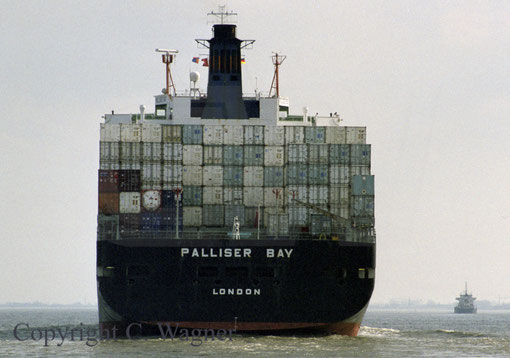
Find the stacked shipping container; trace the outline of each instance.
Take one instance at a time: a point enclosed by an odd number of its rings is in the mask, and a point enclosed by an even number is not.
[[[111,238],[136,232],[175,232],[176,222],[185,228],[212,227],[231,228],[236,215],[244,228],[255,228],[260,218],[261,229],[273,234],[276,227],[279,233],[315,231],[330,227],[337,230],[338,222],[320,218],[319,213],[298,203],[294,199],[311,204],[347,219],[353,216],[373,217],[373,183],[371,190],[353,193],[353,179],[360,186],[355,176],[370,176],[370,145],[365,144],[365,127],[326,127],[280,126],[276,127],[219,125],[161,125],[145,123],[141,124],[101,124],[99,186],[99,226],[108,229],[103,237]],[[173,190],[182,187],[182,193],[177,204]],[[151,200],[152,206],[144,206],[145,195]],[[161,205],[154,205],[158,196]]]

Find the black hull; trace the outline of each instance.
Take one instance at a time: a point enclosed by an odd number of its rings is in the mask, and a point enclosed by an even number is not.
[[[454,313],[461,314],[473,314],[477,313],[477,309],[475,308],[469,308],[455,307],[454,309]]]
[[[143,332],[152,333],[150,328],[162,324],[187,328],[214,329],[231,329],[237,332],[266,332],[271,334],[289,332],[320,332],[356,335],[374,287],[375,244],[317,240],[169,240],[138,240],[98,241],[97,250],[99,313],[100,323],[105,327],[115,327],[121,331],[132,322],[148,327]]]

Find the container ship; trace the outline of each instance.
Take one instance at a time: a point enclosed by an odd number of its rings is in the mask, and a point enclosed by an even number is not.
[[[477,308],[474,302],[477,299],[471,295],[473,294],[469,294],[467,288],[467,281],[465,284],[465,289],[464,293],[462,293],[455,299],[459,301],[457,305],[454,309],[454,313],[458,313],[461,314],[465,313],[472,314],[477,313]]]
[[[343,126],[337,113],[323,116],[309,114],[306,108],[298,115],[289,114],[289,100],[279,94],[278,67],[285,57],[273,55],[275,72],[269,95],[242,95],[243,50],[255,41],[236,38],[236,25],[223,21],[227,14],[222,12],[221,23],[214,24],[212,38],[196,41],[208,49],[208,57],[202,60],[208,71],[207,92],[196,89],[199,74],[191,73],[190,89],[182,93],[175,90],[170,68],[178,51],[160,50],[166,69],[167,86],[155,99],[155,113],[147,113],[142,105],[137,114],[106,114],[100,126],[100,164],[98,174],[97,276],[99,319],[102,329],[121,329],[133,323],[145,333],[163,325],[180,329],[233,330],[239,333],[276,334],[339,334],[356,336],[374,288],[375,272],[374,179],[371,173],[371,145],[366,144],[366,127]]]

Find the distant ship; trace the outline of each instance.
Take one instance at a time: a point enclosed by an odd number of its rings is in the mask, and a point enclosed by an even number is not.
[[[290,115],[288,99],[279,95],[277,66],[283,61],[282,56],[275,55],[274,95],[243,96],[241,84],[242,49],[254,41],[236,39],[236,26],[222,22],[229,13],[220,12],[222,23],[213,25],[213,39],[196,41],[209,49],[209,57],[201,60],[209,71],[208,93],[193,88],[181,95],[175,89],[169,69],[177,50],[161,50],[167,69],[167,87],[163,94],[156,95],[155,113],[145,113],[142,105],[139,114],[107,114],[101,126],[97,252],[97,276],[100,323],[103,329],[129,327],[133,322],[146,333],[160,324],[189,329],[233,329],[239,332],[321,332],[356,336],[374,288],[375,274],[374,177],[370,172],[370,144],[366,144],[366,127],[341,126],[339,115],[309,116],[305,108],[303,115]],[[192,72],[190,79],[194,84],[200,76]]]
[[[474,301],[477,299],[471,295],[473,294],[468,294],[467,287],[467,283],[465,283],[465,292],[460,294],[461,295],[455,299],[459,301],[459,302],[457,306],[454,308],[454,313],[477,313],[477,309],[475,305],[474,306]]]

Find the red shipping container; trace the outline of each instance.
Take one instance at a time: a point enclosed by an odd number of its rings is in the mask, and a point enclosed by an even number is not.
[[[99,186],[99,193],[119,193],[119,170],[103,170],[99,169],[99,181],[98,179]]]
[[[98,199],[99,207],[99,213],[104,214],[118,214],[119,212],[119,194],[117,193],[99,193],[99,201]]]

